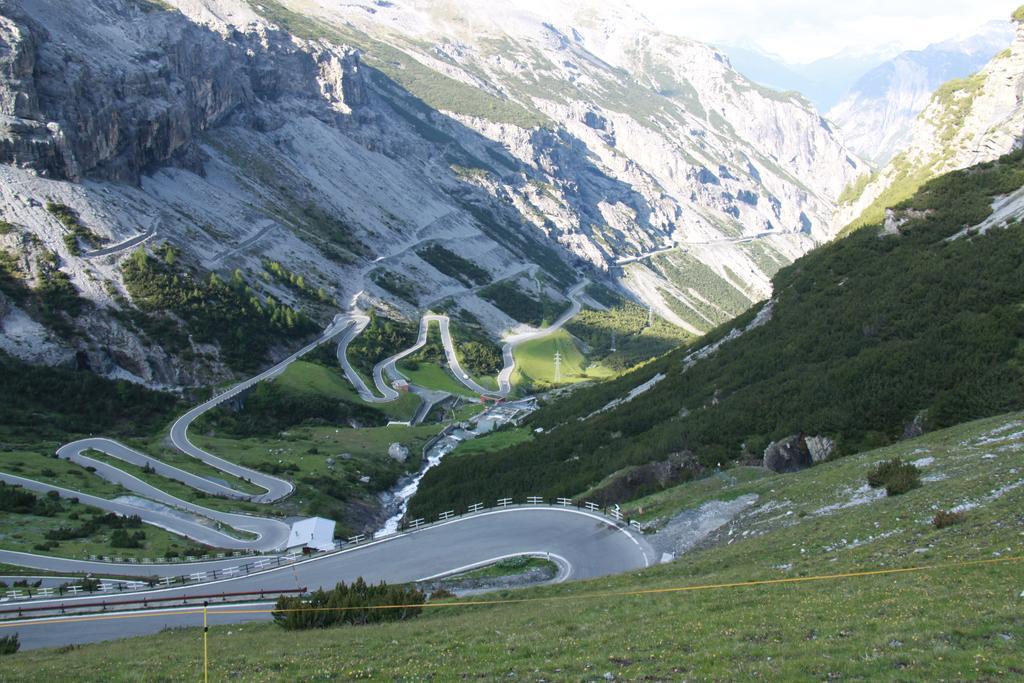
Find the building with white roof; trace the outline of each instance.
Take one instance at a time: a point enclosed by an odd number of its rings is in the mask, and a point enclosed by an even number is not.
[[[335,521],[318,517],[313,517],[298,521],[292,524],[287,544],[287,549],[299,548],[299,547],[325,551],[335,549],[334,541]]]

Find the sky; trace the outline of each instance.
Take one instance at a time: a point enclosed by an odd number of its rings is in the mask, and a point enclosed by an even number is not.
[[[964,36],[988,21],[1006,19],[1024,0],[855,0],[851,2],[835,2],[827,0],[630,0],[633,6],[645,14],[664,30],[712,44],[740,44],[751,42],[791,63],[804,63],[835,54],[847,48],[870,50],[878,46],[895,44],[901,49],[919,49],[931,43]]]

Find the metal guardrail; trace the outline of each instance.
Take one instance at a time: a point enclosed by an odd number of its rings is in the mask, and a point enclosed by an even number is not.
[[[137,599],[90,602],[77,602],[69,604],[62,603],[58,605],[36,606],[21,606],[13,608],[0,610],[0,614],[16,614],[21,617],[26,613],[59,611],[64,614],[68,609],[81,609],[99,607],[104,610],[109,607],[121,607],[129,605],[140,605],[144,607],[152,605],[172,602],[186,604],[190,601],[219,599],[225,601],[229,598],[249,596],[258,596],[262,599],[269,595],[273,596],[287,594],[303,594],[307,592],[307,587],[292,589],[267,589],[252,591],[226,592],[210,594],[188,595],[169,597],[145,597]]]

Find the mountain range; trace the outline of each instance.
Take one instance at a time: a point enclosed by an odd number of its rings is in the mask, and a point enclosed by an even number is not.
[[[728,56],[733,67],[743,75],[760,84],[781,91],[793,91],[801,93],[821,112],[826,112],[838,103],[864,75],[880,65],[899,56],[904,51],[896,45],[881,45],[876,47],[841,50],[835,54],[805,63],[791,62],[762,48],[755,41],[747,40],[721,44],[720,48]]]
[[[923,183],[944,173],[991,161],[1019,147],[1024,124],[1020,93],[1024,87],[1024,33],[1018,21],[1013,42],[978,71],[966,77],[945,82],[935,92],[906,135],[907,143],[889,162],[870,176],[865,176],[844,192],[835,222],[849,229],[862,225],[882,222],[886,210],[911,197]]]
[[[1009,21],[993,21],[968,38],[938,42],[920,50],[906,51],[872,69],[857,80],[843,98],[828,109],[827,117],[841,128],[848,144],[864,158],[881,166],[908,143],[912,124],[938,87],[949,80],[969,76],[984,66],[991,58],[1007,49],[1014,35],[1014,27]]]
[[[359,1],[345,3],[224,0],[93,0],[71,3],[4,0],[2,7],[0,216],[12,226],[0,243],[12,256],[16,278],[36,290],[57,277],[85,304],[47,316],[45,302],[3,301],[3,350],[32,361],[76,365],[155,386],[184,386],[224,376],[223,344],[213,332],[169,346],[164,332],[192,314],[141,305],[140,283],[126,281],[122,257],[151,235],[176,249],[177,267],[204,281],[212,273],[233,277],[271,317],[278,302],[322,320],[337,306],[381,310],[403,319],[442,304],[476,319],[494,338],[524,323],[478,292],[492,282],[513,284],[538,299],[560,301],[579,270],[610,279],[644,305],[695,336],[768,295],[771,274],[832,234],[836,198],[868,169],[804,99],[763,88],[734,72],[721,51],[661,32],[627,5],[562,2],[543,18],[514,4]],[[432,244],[478,265],[484,276],[468,285],[423,257]],[[270,260],[308,286],[305,292],[266,275]],[[677,245],[687,248],[652,259],[645,255]]]

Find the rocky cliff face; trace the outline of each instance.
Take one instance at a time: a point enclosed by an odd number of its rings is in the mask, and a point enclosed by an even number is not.
[[[827,117],[838,125],[850,147],[862,157],[882,166],[909,142],[913,122],[930,101],[931,96],[942,83],[952,79],[966,77],[984,66],[989,60],[1008,46],[1014,35],[1013,25],[1006,21],[997,21],[987,25],[975,35],[965,39],[938,43],[919,50],[905,52],[873,69],[858,80],[842,100],[829,110]]]
[[[253,117],[262,106],[290,97],[321,98],[327,106],[347,111],[342,94],[346,71],[354,70],[358,59],[343,47],[302,46],[291,43],[290,37],[258,24],[247,35],[221,26],[222,34],[186,19],[183,15],[135,2],[86,2],[69,12],[55,3],[6,3],[0,31],[6,54],[1,58],[4,77],[0,92],[0,106],[7,119],[1,162],[30,168],[47,177],[77,181],[83,177],[137,183],[142,172],[172,162],[200,171],[195,155],[196,136],[234,116]]]
[[[522,8],[418,2],[244,2],[240,0],[86,0],[78,1],[0,0],[0,213],[30,239],[11,249],[55,255],[82,295],[98,305],[80,324],[78,340],[58,342],[93,359],[92,365],[154,383],[183,384],[217,371],[153,353],[153,341],[124,327],[113,312],[125,302],[118,262],[128,251],[96,256],[75,253],[46,203],[66,204],[107,245],[150,232],[180,247],[187,263],[203,270],[258,273],[270,258],[334,295],[341,308],[379,306],[409,316],[452,296],[496,335],[516,322],[417,255],[427,243],[446,244],[499,279],[541,273],[562,289],[575,278],[566,263],[621,284],[679,325],[698,332],[768,293],[769,275],[829,235],[835,196],[865,169],[805,102],[754,86],[731,70],[726,58],[707,46],[660,33],[628,7],[566,2],[542,18]],[[266,281],[260,291],[290,303],[297,294]],[[385,288],[390,273],[404,276],[411,286]],[[651,259],[649,252],[676,247]]]
[[[866,183],[856,190],[839,209],[835,222],[836,227],[883,221],[885,209],[912,195],[922,183],[943,173],[992,160],[1020,146],[1024,133],[1024,26],[1017,24],[1012,44],[972,76],[947,82],[939,88],[914,123],[907,146]]]

